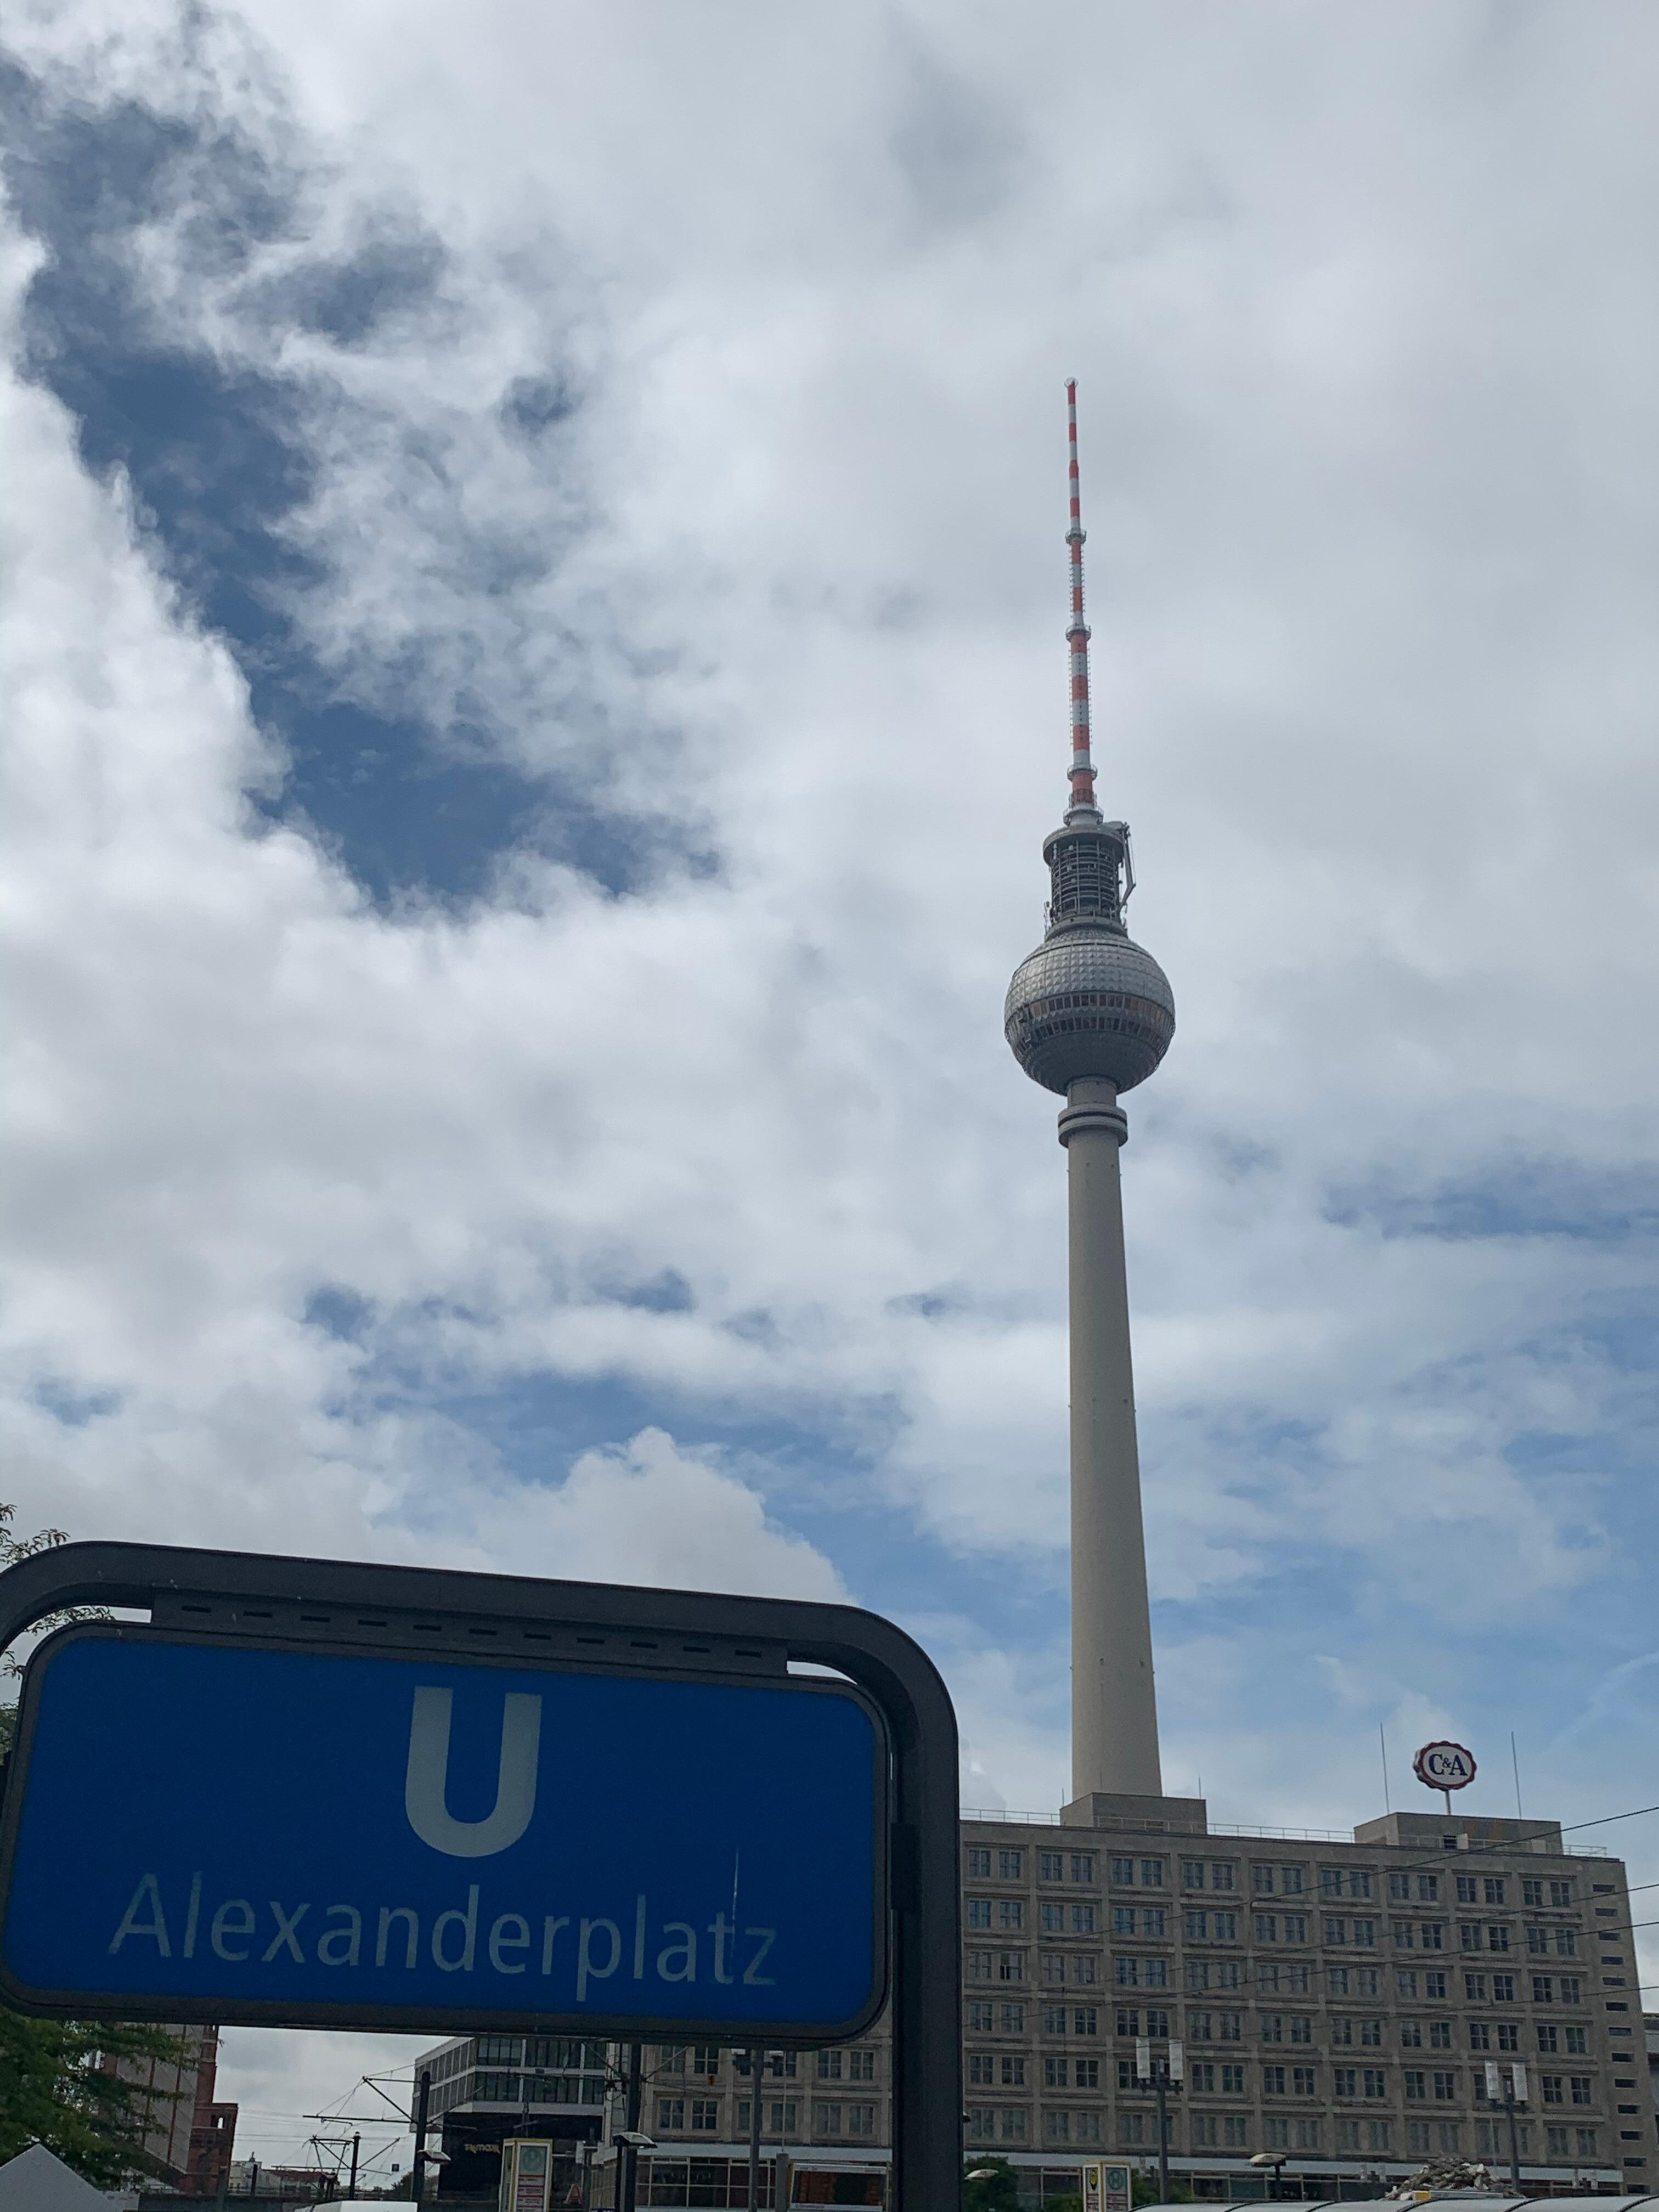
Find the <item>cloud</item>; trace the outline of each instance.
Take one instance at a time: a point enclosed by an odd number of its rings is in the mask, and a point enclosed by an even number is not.
[[[486,5],[197,11],[81,0],[15,19],[14,92],[34,164],[7,234],[5,750],[0,827],[13,1164],[0,1284],[0,1417],[23,1516],[104,1533],[622,1572],[881,1599],[940,1652],[961,1703],[970,1778],[1040,1810],[1065,1791],[1063,1157],[997,1025],[1006,974],[1036,938],[1063,745],[1060,379],[1079,374],[1105,787],[1137,833],[1135,925],[1176,981],[1181,1032],[1132,1115],[1124,1176],[1167,1772],[1232,1819],[1326,1827],[1376,1810],[1376,1723],[1520,1737],[1528,1802],[1620,1810],[1632,1665],[1647,1650],[1655,1406],[1652,814],[1654,316],[1639,212],[1656,160],[1642,98],[1656,33],[1638,8],[1505,21],[1414,1],[1370,20],[1236,10],[1194,46],[1167,12],[848,8],[809,37],[785,16]]]

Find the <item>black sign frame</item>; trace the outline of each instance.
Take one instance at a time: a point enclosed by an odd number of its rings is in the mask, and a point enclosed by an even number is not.
[[[546,1643],[546,1659],[652,1677],[668,1672],[725,1680],[776,1680],[793,1661],[830,1668],[860,1690],[885,1724],[890,1762],[885,1863],[891,2020],[894,2202],[902,2212],[955,2202],[961,2169],[962,2087],[957,1727],[947,1689],[925,1651],[891,1622],[853,1607],[389,1565],[123,1543],[82,1542],[55,1547],[0,1571],[0,1650],[52,1613],[88,1605],[149,1614],[152,1626],[201,1639],[322,1650],[503,1658],[503,1637],[533,1635]],[[270,2001],[252,2000],[246,2010],[219,1999],[210,2008],[217,2022],[274,2025]],[[654,2027],[629,2016],[629,2039],[684,2041],[687,2024],[664,2020]],[[389,2025],[367,2005],[328,2019],[337,2028]],[[17,1790],[0,1790],[0,1824],[9,1842],[17,1814]],[[61,2016],[86,2005],[31,2001],[12,1996],[21,2008]],[[811,2047],[817,2039],[766,2033],[768,2046]],[[452,2032],[473,2033],[495,2022],[473,2008]],[[514,2014],[501,2025],[535,2027],[552,2015]],[[605,2019],[583,2014],[588,2034],[614,2035]],[[189,2013],[175,1996],[161,2008],[173,2020]],[[730,2021],[708,2023],[711,2036],[733,2038]],[[430,2027],[443,2033],[450,2015],[434,2011]],[[126,1996],[121,2008],[136,2017],[144,2008]]]

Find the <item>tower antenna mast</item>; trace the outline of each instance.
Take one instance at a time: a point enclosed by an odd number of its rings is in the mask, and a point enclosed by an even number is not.
[[[1088,647],[1091,634],[1085,611],[1083,547],[1086,535],[1081,522],[1076,395],[1076,380],[1068,380],[1066,386],[1068,419],[1068,483],[1071,613],[1066,635],[1069,648],[1072,738],[1071,799],[1067,823],[1098,815],[1095,790],[1096,771],[1091,751]]]

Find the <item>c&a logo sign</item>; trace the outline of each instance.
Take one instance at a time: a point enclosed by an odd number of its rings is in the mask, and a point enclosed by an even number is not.
[[[1443,1791],[1468,1787],[1475,1777],[1477,1764],[1472,1753],[1457,1743],[1443,1741],[1428,1743],[1417,1752],[1413,1761],[1413,1770],[1424,1786]]]

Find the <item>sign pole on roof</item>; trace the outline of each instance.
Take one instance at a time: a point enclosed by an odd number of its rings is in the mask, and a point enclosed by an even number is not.
[[[961,2172],[956,1726],[946,1692],[925,1653],[892,1624],[851,1607],[139,1546],[72,1544],[0,1573],[0,1649],[49,1612],[87,1603],[147,1613],[148,1620],[80,1623],[53,1633],[29,1657],[0,1817],[0,1994],[22,2011],[253,2024],[585,2033],[633,2043],[702,2038],[753,2047],[811,2046],[857,2037],[890,2004],[894,2034],[894,2176],[901,2212],[953,2198]],[[212,1759],[155,1760],[156,1723],[169,1718]],[[317,1818],[315,1778],[331,1771],[352,1777],[329,1819]]]

